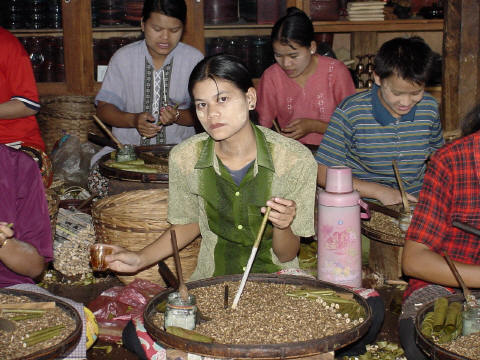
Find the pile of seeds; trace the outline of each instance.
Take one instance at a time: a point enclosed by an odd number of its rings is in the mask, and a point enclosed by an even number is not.
[[[39,316],[32,316],[26,313],[0,311],[0,318],[13,319],[16,326],[15,330],[8,332],[0,329],[0,359],[4,360],[22,358],[28,355],[53,346],[58,344],[64,340],[75,330],[76,324],[74,320],[67,313],[57,306],[53,309],[46,310]],[[25,296],[17,296],[6,294],[0,294],[0,304],[7,304],[31,302],[32,300]]]
[[[341,333],[353,328],[363,321],[363,318],[351,319],[340,312],[338,304],[327,304],[319,297],[307,298],[287,295],[299,290],[299,286],[284,284],[278,284],[249,281],[245,287],[236,310],[231,310],[231,304],[238,287],[239,282],[228,282],[190,290],[196,297],[198,306],[204,315],[213,319],[197,325],[195,331],[201,334],[213,338],[215,342],[226,344],[272,344],[313,340]],[[163,328],[163,314],[157,313],[152,320],[158,328]],[[228,308],[224,309],[224,289],[226,284],[229,288],[230,299]],[[364,309],[352,298],[353,302],[361,308],[364,316]]]
[[[92,219],[90,215],[76,211],[60,208],[58,213],[54,245],[54,258],[53,265],[55,269],[64,275],[72,277],[86,277],[93,274],[90,264],[90,247],[96,240]]]
[[[454,340],[450,342],[442,344],[436,344],[439,346],[449,351],[473,360],[480,359],[480,333],[476,333],[466,336],[461,336]]]
[[[398,220],[394,218],[384,214],[380,212],[371,210],[371,216],[370,220],[364,221],[363,220],[362,224],[371,228],[379,232],[394,236],[400,238],[404,238],[405,234],[398,226]]]

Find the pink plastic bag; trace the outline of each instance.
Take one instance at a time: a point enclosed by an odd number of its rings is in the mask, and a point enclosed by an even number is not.
[[[101,293],[98,297],[88,304],[88,308],[93,312],[99,326],[99,338],[105,341],[109,341],[116,342],[121,340],[123,330],[126,325],[131,319],[142,318],[144,309],[148,302],[157,294],[165,289],[159,285],[143,279],[136,279],[127,286],[118,286],[108,289]]]

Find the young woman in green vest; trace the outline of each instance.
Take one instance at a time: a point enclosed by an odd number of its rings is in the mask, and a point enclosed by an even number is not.
[[[272,273],[283,269],[298,268],[297,254],[300,246],[300,238],[314,235],[314,204],[316,185],[317,165],[310,151],[300,143],[261,126],[255,125],[251,119],[256,105],[256,92],[246,67],[235,57],[227,55],[217,55],[203,60],[193,69],[189,82],[189,90],[195,105],[196,114],[205,131],[186,140],[172,149],[169,160],[169,196],[168,219],[176,233],[177,240],[180,250],[201,235],[202,240],[196,269],[189,280],[193,280],[222,275],[243,273],[267,207],[271,208],[266,227],[251,271],[255,273]],[[113,254],[107,257],[109,268],[115,271],[132,273],[156,263],[172,254],[170,232],[166,231],[158,240],[136,253],[115,246]]]

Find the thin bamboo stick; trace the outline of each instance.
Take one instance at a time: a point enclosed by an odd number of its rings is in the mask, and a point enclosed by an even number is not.
[[[232,304],[232,309],[236,309],[250,271],[261,240],[262,236],[263,235],[271,208],[267,207],[266,211],[263,218],[262,222],[255,241],[244,273],[239,287],[235,296],[234,300]]]
[[[408,199],[407,194],[404,189],[402,180],[400,176],[399,170],[395,159],[392,161],[395,174],[399,187],[399,189],[401,193],[403,204],[405,213],[409,214],[412,212],[411,211]]]
[[[104,130],[111,139],[115,142],[119,149],[123,149],[124,147],[124,145],[119,141],[102,121],[95,115],[93,115],[94,120],[95,120],[100,127]]]

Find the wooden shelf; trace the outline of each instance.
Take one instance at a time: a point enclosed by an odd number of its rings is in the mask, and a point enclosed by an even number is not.
[[[270,36],[273,24],[224,24],[222,25],[205,25],[204,30],[204,34],[205,38],[221,37],[238,36],[250,36],[254,35],[259,36]]]
[[[432,20],[424,19],[407,19],[405,20],[364,21],[314,21],[313,23],[315,32],[335,32],[339,33],[354,32],[385,32],[408,31],[443,31],[443,19],[437,19]],[[253,35],[266,36],[270,35],[273,24],[242,24],[232,23],[234,24],[210,25],[205,25],[204,30],[205,38],[236,36],[246,36]]]
[[[340,33],[345,32],[386,32],[409,31],[443,31],[443,20],[441,19],[430,20],[424,19],[408,19],[404,20],[395,20],[373,21],[314,21],[313,23],[315,32],[336,32]]]
[[[63,35],[63,29],[17,29],[13,30],[9,29],[9,31],[18,37],[42,37],[47,36],[62,37]]]

